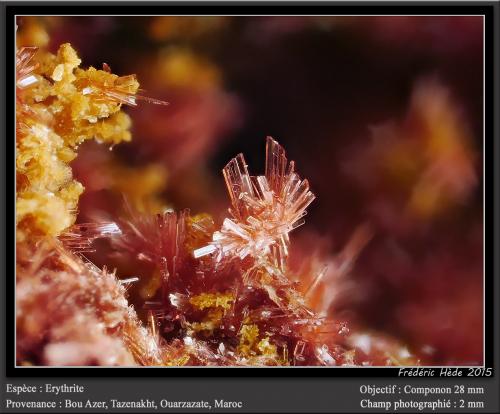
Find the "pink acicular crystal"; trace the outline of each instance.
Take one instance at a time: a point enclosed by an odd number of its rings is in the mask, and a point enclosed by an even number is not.
[[[302,181],[294,169],[294,161],[290,162],[287,170],[287,160],[284,149],[272,137],[267,137],[265,176],[250,176],[244,157],[241,153],[231,160],[222,171],[224,176],[231,201],[230,213],[232,217],[224,220],[221,230],[214,233],[210,244],[194,251],[193,256],[197,258],[216,252],[216,259],[219,263],[224,257],[238,257],[242,259],[250,255],[259,264],[271,264],[283,271],[288,257],[289,233],[304,223],[303,218],[306,214],[306,209],[316,196],[310,191],[307,179]]]
[[[37,47],[23,47],[16,51],[16,87],[22,89],[32,85],[38,81],[35,75],[33,75],[33,71],[37,68],[38,64],[36,63],[31,63],[32,60],[38,49]]]

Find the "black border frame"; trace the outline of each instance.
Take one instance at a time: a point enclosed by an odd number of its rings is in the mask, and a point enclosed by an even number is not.
[[[499,68],[494,68],[494,52],[498,47],[499,40],[494,37],[495,24],[500,24],[495,18],[495,2],[461,2],[453,4],[449,2],[415,3],[361,2],[352,3],[312,2],[174,2],[169,3],[141,2],[114,3],[110,2],[74,2],[70,5],[53,2],[11,2],[1,4],[5,15],[5,62],[9,63],[4,81],[5,93],[3,100],[13,102],[15,98],[15,87],[9,87],[8,79],[13,79],[15,75],[14,62],[14,16],[18,14],[33,15],[42,14],[83,15],[87,14],[152,15],[187,14],[203,15],[232,14],[244,15],[255,14],[311,14],[315,15],[330,14],[353,14],[411,15],[426,14],[461,15],[473,14],[484,15],[485,33],[484,57],[485,73],[484,125],[485,143],[484,153],[485,185],[485,226],[484,230],[485,246],[485,298],[484,367],[494,367],[494,329],[498,327],[498,315],[494,314],[494,289],[495,285],[494,274],[494,254],[498,247],[494,245],[495,213],[499,206],[495,206],[493,193],[498,184],[498,177],[494,177],[494,115],[500,113],[499,108],[494,107],[494,95],[498,88],[493,75]],[[237,377],[397,377],[400,367],[335,367],[271,368],[247,367],[227,368],[197,367],[189,368],[183,367],[139,368],[131,367],[16,367],[15,361],[8,357],[15,355],[14,338],[7,334],[5,352],[5,373],[7,377],[208,377],[216,376]],[[5,320],[7,333],[14,331],[15,304],[15,280],[13,276],[15,264],[9,254],[9,270],[5,269]],[[14,158],[8,158],[6,154],[15,154],[14,140],[5,139],[5,154],[7,202],[15,191],[15,182],[12,174],[15,170]],[[6,204],[6,231],[2,236],[7,247],[7,234],[15,239],[15,209],[13,203]],[[5,137],[15,136],[14,125],[6,123]],[[14,107],[6,105],[8,117],[6,121],[14,118]],[[459,367],[465,377],[467,368]]]

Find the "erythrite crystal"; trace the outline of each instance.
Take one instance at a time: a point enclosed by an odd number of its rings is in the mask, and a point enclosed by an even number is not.
[[[310,191],[307,179],[302,181],[294,169],[294,161],[290,162],[287,170],[287,160],[284,149],[272,138],[268,136],[266,148],[266,164],[264,176],[250,176],[244,157],[241,153],[227,164],[223,171],[232,206],[229,210],[232,218],[226,218],[220,231],[214,232],[212,241],[209,245],[194,251],[194,257],[198,258],[216,252],[216,259],[219,263],[224,257],[238,257],[244,260],[248,255],[262,265],[271,265],[277,267],[281,272],[285,270],[286,260],[288,256],[289,238],[288,233],[303,224],[306,209],[316,196]]]
[[[70,228],[70,229],[59,236],[59,240],[61,240],[67,249],[68,249],[72,252],[81,254],[95,251],[92,245],[94,241],[99,238],[122,234],[117,225],[113,222],[105,222],[103,223],[94,223],[75,225]]]
[[[37,78],[33,75],[33,71],[37,68],[38,64],[36,63],[32,63],[33,58],[38,49],[37,47],[24,47],[16,51],[16,87],[22,89],[27,87],[37,82]]]

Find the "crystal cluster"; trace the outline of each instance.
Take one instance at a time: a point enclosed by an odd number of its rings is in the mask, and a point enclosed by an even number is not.
[[[88,250],[89,245],[99,232],[103,236],[113,230],[106,262],[138,275],[138,286],[131,299],[142,318],[147,321],[150,334],[154,337],[156,346],[151,352],[163,355],[160,359],[144,351],[146,364],[164,365],[317,365],[392,364],[397,359],[388,357],[400,349],[400,344],[389,339],[392,350],[390,354],[374,350],[364,353],[349,342],[349,330],[344,322],[323,316],[306,305],[306,296],[320,285],[316,279],[303,295],[301,284],[286,266],[289,243],[288,233],[296,227],[305,214],[305,208],[314,198],[306,180],[301,180],[295,172],[293,161],[288,168],[284,149],[271,138],[267,139],[266,176],[250,177],[242,155],[234,158],[223,170],[231,200],[231,219],[226,219],[218,231],[211,217],[205,214],[190,216],[188,209],[177,213],[171,211],[155,215],[140,213],[129,206],[127,214],[114,224],[103,224],[101,232],[97,226],[80,225],[65,236],[65,245],[76,252]],[[350,246],[338,265],[345,273],[359,248]],[[365,232],[350,244],[358,244],[366,237]],[[408,362],[417,363],[408,352]],[[315,277],[320,280],[324,275],[324,270]]]
[[[284,149],[269,136],[267,139],[265,176],[250,176],[242,153],[228,163],[223,172],[232,206],[229,210],[232,218],[226,218],[220,231],[215,232],[211,244],[194,252],[196,258],[217,251],[217,259],[218,263],[225,257],[238,257],[242,259],[250,255],[260,265],[276,266],[280,271],[284,271],[289,247],[289,232],[303,224],[303,217],[309,204],[314,200],[315,196],[309,189],[308,181],[300,178],[294,170],[294,161],[290,163],[287,171],[287,161]]]

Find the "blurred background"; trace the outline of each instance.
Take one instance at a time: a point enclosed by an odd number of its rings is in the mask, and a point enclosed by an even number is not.
[[[170,102],[167,107],[141,102],[137,108],[126,108],[133,121],[133,141],[110,148],[90,142],[83,144],[72,166],[77,179],[87,188],[80,201],[79,222],[122,215],[123,196],[150,211],[189,208],[192,213],[210,213],[220,224],[229,203],[220,169],[236,154],[243,151],[252,173],[264,173],[265,137],[270,134],[284,146],[301,176],[308,179],[317,198],[309,209],[305,225],[293,233],[291,267],[298,275],[313,261],[329,265],[321,297],[315,299],[321,310],[360,328],[379,331],[401,339],[430,364],[471,365],[483,363],[483,21],[481,17],[158,17],[26,17],[18,19],[21,42],[45,46],[54,53],[61,43],[70,42],[79,54],[84,66],[101,67],[106,62],[117,75],[137,74],[143,95]],[[357,256],[347,276],[332,271],[339,256],[348,256],[351,246]],[[368,227],[369,235],[358,249],[355,242]]]

